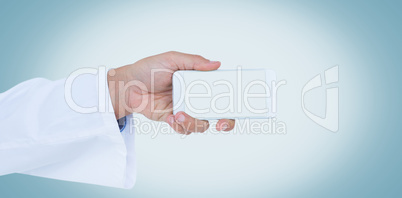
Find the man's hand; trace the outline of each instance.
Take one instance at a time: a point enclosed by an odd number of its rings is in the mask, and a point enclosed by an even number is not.
[[[206,71],[215,70],[220,67],[220,62],[216,61],[210,61],[198,55],[193,55],[176,52],[165,53],[145,58],[133,64],[110,70],[108,73],[108,79],[109,89],[115,114],[117,119],[132,113],[140,113],[152,120],[159,121],[165,121],[177,132],[183,134],[189,134],[192,132],[203,132],[207,130],[209,126],[208,121],[196,119],[183,112],[173,115],[172,93],[172,77],[174,72],[178,70],[193,70]],[[217,126],[217,130],[222,131],[228,131],[233,129],[235,124],[235,120],[223,119],[218,121]]]

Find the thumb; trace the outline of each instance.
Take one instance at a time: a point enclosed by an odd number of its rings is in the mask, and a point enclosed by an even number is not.
[[[219,61],[211,61],[199,55],[188,54],[177,52],[168,52],[164,54],[168,57],[174,70],[191,70],[208,71],[215,70],[219,68],[221,64]]]

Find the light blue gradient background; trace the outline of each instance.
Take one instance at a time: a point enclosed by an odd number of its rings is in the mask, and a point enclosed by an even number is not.
[[[138,135],[136,141],[138,168],[137,184],[131,191],[41,178],[15,174],[0,177],[0,197],[190,197],[369,197],[402,197],[401,148],[401,82],[402,22],[401,3],[397,1],[336,1],[324,3],[320,1],[248,1],[240,2],[224,1],[220,2],[154,1],[0,1],[0,83],[0,92],[4,91],[21,82],[36,77],[43,77],[54,80],[64,78],[76,68],[104,65],[116,67],[128,64],[147,56],[171,50],[200,54],[207,58],[222,61],[222,68],[232,68],[239,65],[249,68],[270,68],[276,71],[279,79],[287,79],[287,84],[279,89],[278,120],[287,123],[287,135],[192,135],[182,140],[178,135],[161,135],[154,139],[149,135]],[[314,76],[337,64],[339,65],[340,111],[340,128],[338,133],[332,133],[315,124],[303,114],[300,103],[300,96],[303,85]],[[325,103],[325,89],[311,93],[306,99],[308,109],[322,114]]]

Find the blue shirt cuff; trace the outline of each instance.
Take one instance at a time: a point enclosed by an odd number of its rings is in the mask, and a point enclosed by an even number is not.
[[[121,133],[125,128],[127,123],[127,118],[125,117],[127,116],[123,117],[117,120],[119,127]]]

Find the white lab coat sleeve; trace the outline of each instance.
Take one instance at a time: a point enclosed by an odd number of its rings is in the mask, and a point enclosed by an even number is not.
[[[19,173],[62,180],[86,183],[121,188],[132,188],[135,182],[136,173],[134,147],[134,131],[132,115],[127,117],[127,124],[123,132],[120,132],[111,104],[108,90],[99,91],[102,83],[106,84],[104,75],[101,79],[96,75],[86,74],[76,77],[72,84],[71,95],[75,103],[81,107],[95,107],[97,111],[90,113],[79,113],[66,103],[65,90],[66,79],[55,81],[51,81],[44,79],[34,79],[24,82],[5,92],[0,94],[0,175],[5,175],[13,173]],[[106,103],[101,105],[99,101],[105,101],[101,98],[106,97]]]

